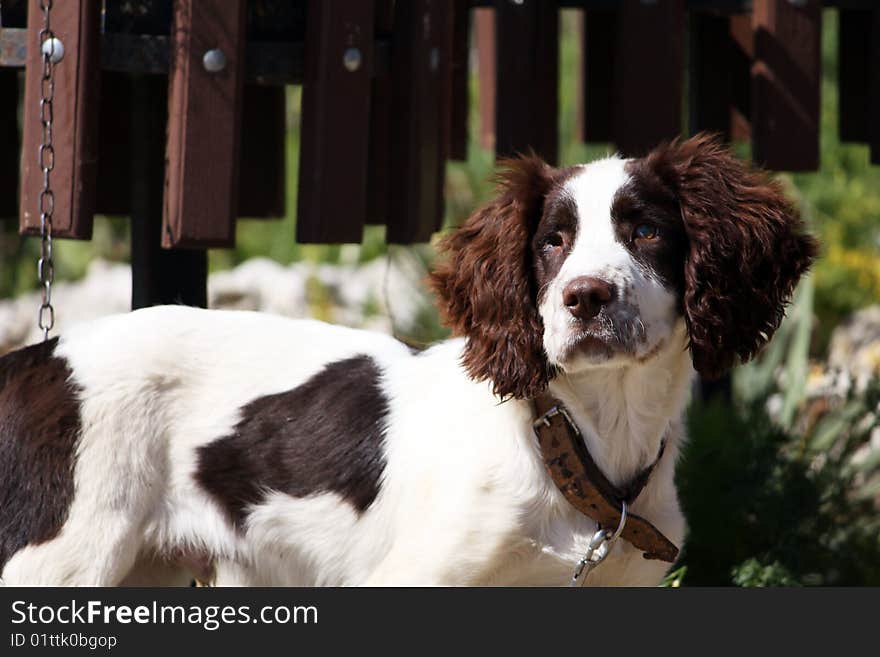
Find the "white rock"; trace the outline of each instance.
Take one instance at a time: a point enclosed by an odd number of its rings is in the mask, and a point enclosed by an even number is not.
[[[832,334],[829,353],[829,367],[849,371],[854,379],[861,381],[880,374],[880,305],[873,305],[858,311],[837,327]]]
[[[420,284],[426,274],[417,257],[400,252],[390,260],[380,258],[364,264],[335,265],[298,262],[286,267],[266,258],[254,258],[230,270],[211,274],[208,283],[209,307],[261,311],[292,317],[317,316],[330,322],[391,333],[392,324],[397,331],[406,333],[413,328],[422,309],[432,301]],[[90,266],[84,279],[73,282],[58,282],[52,289],[57,322],[51,334],[58,335],[76,323],[110,314],[126,312],[130,309],[131,272],[128,265],[96,260]],[[39,293],[31,293],[12,300],[0,301],[0,352],[5,352],[40,340],[42,335],[36,324],[39,305]],[[389,315],[386,294],[392,308]]]

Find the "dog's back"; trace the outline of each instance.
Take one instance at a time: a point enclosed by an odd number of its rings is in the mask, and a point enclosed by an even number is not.
[[[237,512],[262,500],[268,489],[276,489],[298,458],[299,476],[289,483],[305,496],[326,485],[341,454],[327,450],[335,436],[341,451],[351,426],[367,409],[347,416],[343,395],[347,391],[362,402],[383,363],[411,357],[407,347],[384,335],[254,313],[206,311],[181,307],[160,307],[80,325],[61,338],[13,352],[0,359],[0,570],[6,583],[117,584],[140,560],[199,562],[202,552],[235,551]],[[370,495],[369,449],[361,456],[367,470],[345,478],[345,464],[339,486],[366,504]],[[331,395],[317,419],[304,414],[319,395]],[[266,422],[289,421],[300,433],[267,428]],[[313,433],[335,424],[322,447]],[[292,396],[304,397],[297,411]]]

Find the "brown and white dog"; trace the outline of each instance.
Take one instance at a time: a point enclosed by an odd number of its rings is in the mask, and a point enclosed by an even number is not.
[[[532,430],[531,398],[546,390],[568,407],[595,462],[612,482],[621,486],[654,460],[665,437],[666,450],[633,508],[680,546],[685,531],[672,478],[683,436],[682,417],[695,371],[713,376],[754,355],[778,327],[793,289],[816,255],[816,245],[777,185],[738,161],[713,139],[702,136],[661,146],[643,159],[611,158],[558,170],[531,156],[507,162],[496,196],[444,242],[447,256],[431,277],[446,318],[461,336],[416,354],[390,337],[306,321],[249,313],[160,306],[79,326],[62,337],[0,358],[0,570],[6,584],[110,585],[122,583],[181,583],[211,566],[219,583],[255,585],[461,584],[566,584],[597,526],[567,503],[546,473]],[[603,585],[658,584],[667,567],[620,541],[587,583]]]

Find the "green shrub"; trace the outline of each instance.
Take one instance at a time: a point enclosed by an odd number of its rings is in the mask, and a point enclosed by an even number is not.
[[[868,441],[868,434],[878,421],[854,429],[855,422],[835,423],[833,414],[822,426],[835,425],[831,441],[823,449],[813,441],[823,433],[821,426],[807,433],[787,432],[772,423],[759,402],[745,406],[716,404],[693,404],[689,414],[690,442],[677,468],[677,486],[689,529],[679,566],[687,566],[681,582],[686,585],[831,585],[880,584],[880,523],[870,486],[860,485],[869,473],[876,477],[876,464],[854,465],[853,454]],[[856,401],[862,414],[869,413],[866,399]]]

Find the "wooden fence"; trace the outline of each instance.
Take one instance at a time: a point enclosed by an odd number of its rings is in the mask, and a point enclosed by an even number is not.
[[[551,162],[558,160],[559,10],[581,9],[580,137],[589,142],[611,142],[624,154],[638,154],[680,133],[714,129],[731,139],[752,139],[754,158],[769,168],[798,171],[816,169],[819,163],[820,50],[822,5],[840,9],[839,84],[841,138],[870,144],[872,162],[880,158],[880,82],[880,6],[873,1],[765,0],[498,0],[54,0],[51,26],[66,50],[55,70],[55,236],[90,240],[94,213],[131,216],[134,307],[172,301],[205,305],[206,248],[233,246],[237,217],[279,217],[285,214],[285,84],[303,84],[296,240],[304,243],[360,242],[365,224],[385,224],[389,243],[426,242],[441,225],[445,162],[467,157],[469,74],[479,71],[481,141],[503,156],[532,148]],[[0,216],[19,216],[22,233],[38,232],[40,48],[41,0],[0,0]]]

